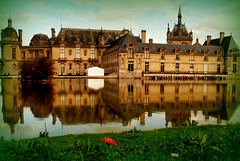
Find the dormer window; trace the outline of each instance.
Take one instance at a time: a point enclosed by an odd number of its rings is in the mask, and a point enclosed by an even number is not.
[[[221,52],[219,50],[217,53],[217,61],[221,61]]]
[[[161,59],[165,59],[165,49],[160,49],[160,57]]]
[[[204,61],[208,61],[208,50],[204,50]]]
[[[195,54],[195,50],[193,49],[191,49],[190,52],[190,61],[193,61],[194,59]]]
[[[181,50],[177,49],[175,51],[176,60],[180,60],[180,51]]]
[[[234,54],[233,57],[233,62],[237,62],[237,54]]]
[[[148,59],[149,57],[149,51],[150,49],[149,48],[145,48],[145,58]]]
[[[26,55],[24,50],[22,53],[22,59],[25,59]]]
[[[134,58],[134,49],[132,48],[128,48],[128,58]],[[131,44],[130,43],[130,45],[131,45]]]

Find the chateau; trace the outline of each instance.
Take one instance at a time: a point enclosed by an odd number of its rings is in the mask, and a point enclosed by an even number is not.
[[[196,38],[196,43],[192,44],[193,38],[193,31],[188,32],[187,28],[182,22],[181,8],[179,6],[178,21],[171,31],[168,23],[167,34],[167,44],[153,43],[153,38],[146,42],[146,30],[141,30],[141,36],[134,36],[132,32],[126,29],[122,30],[116,30],[61,28],[57,36],[55,34],[55,28],[51,29],[52,34],[50,38],[44,34],[35,34],[32,38],[29,46],[22,46],[22,31],[20,28],[17,32],[12,26],[12,20],[8,18],[8,26],[1,33],[1,45],[0,74],[6,76],[17,76],[19,71],[19,63],[22,61],[30,61],[39,57],[46,57],[53,62],[55,77],[66,76],[75,76],[84,75],[86,69],[96,66],[104,69],[105,75],[109,74],[117,76],[119,78],[139,78],[151,76],[161,76],[169,74],[202,75],[217,75],[227,77],[239,77],[240,73],[240,60],[239,49],[232,36],[225,36],[221,31],[219,39],[211,39],[211,36],[207,36],[207,40],[202,46]]]

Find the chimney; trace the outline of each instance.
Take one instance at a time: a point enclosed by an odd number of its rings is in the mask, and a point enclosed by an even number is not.
[[[151,44],[153,43],[153,39],[151,37],[149,40],[150,45]]]
[[[211,37],[211,35],[208,35],[207,38],[207,46],[210,45]]]
[[[224,32],[220,32],[220,35],[219,44],[221,44],[223,40],[224,36]]]
[[[52,36],[51,38],[55,38],[55,28],[51,28]]]
[[[18,30],[19,34],[19,38],[20,46],[22,46],[22,30],[20,29]]]
[[[145,43],[146,43],[146,30],[142,30],[141,33],[142,42]]]
[[[129,31],[128,29],[124,29],[124,35],[130,32]]]

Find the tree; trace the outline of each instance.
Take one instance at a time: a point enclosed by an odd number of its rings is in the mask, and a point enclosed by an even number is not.
[[[32,61],[27,60],[20,63],[20,71],[21,79],[22,81],[33,80],[31,81],[45,80],[52,77],[53,73],[53,65],[52,61],[46,58],[37,58]]]

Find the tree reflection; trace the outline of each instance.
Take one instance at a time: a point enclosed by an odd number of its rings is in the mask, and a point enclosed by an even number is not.
[[[48,117],[51,112],[52,108],[53,94],[53,87],[51,82],[49,81],[46,83],[37,84],[25,83],[21,83],[21,87],[20,92],[21,90],[21,96],[24,106],[30,106],[31,108],[31,110],[35,117],[44,118]]]

